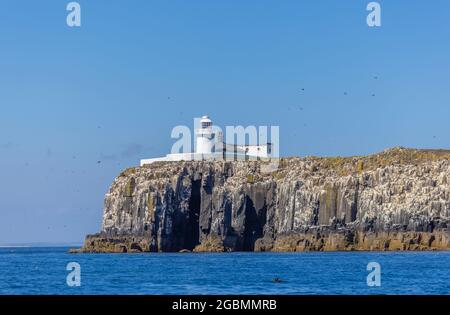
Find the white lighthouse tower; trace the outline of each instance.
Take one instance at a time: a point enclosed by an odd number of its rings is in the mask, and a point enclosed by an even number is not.
[[[200,123],[200,128],[196,130],[196,154],[208,155],[212,154],[214,150],[215,140],[215,134],[212,127],[212,122],[208,116],[202,116]]]

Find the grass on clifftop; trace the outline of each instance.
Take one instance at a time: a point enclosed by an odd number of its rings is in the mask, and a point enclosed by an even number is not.
[[[317,163],[317,167],[320,168],[332,169],[341,175],[347,175],[351,173],[360,173],[364,171],[368,171],[391,165],[417,165],[426,162],[431,162],[444,159],[450,159],[450,150],[415,149],[396,147],[397,148],[388,149],[382,152],[367,156],[339,157],[309,157],[307,158]]]

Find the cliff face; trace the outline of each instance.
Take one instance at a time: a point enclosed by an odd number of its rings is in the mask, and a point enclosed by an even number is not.
[[[278,170],[265,172],[268,162],[254,161],[242,162],[159,162],[147,166],[128,169],[116,178],[105,197],[102,232],[87,237],[83,251],[92,252],[175,251],[185,250],[204,251],[293,251],[316,250],[401,250],[450,249],[450,151],[428,151],[397,148],[366,157],[336,158],[281,158]]]

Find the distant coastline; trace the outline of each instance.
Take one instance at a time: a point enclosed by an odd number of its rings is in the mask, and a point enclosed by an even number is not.
[[[38,242],[34,243],[10,243],[0,244],[0,248],[30,248],[49,247],[74,247],[81,246],[81,242],[57,243]]]

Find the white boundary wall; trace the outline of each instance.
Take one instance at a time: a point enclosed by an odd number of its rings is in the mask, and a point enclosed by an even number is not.
[[[196,153],[186,153],[172,154],[168,154],[164,157],[145,159],[140,160],[140,166],[157,162],[163,161],[167,162],[186,161],[192,161],[197,160],[195,161],[210,160],[208,161],[215,160],[220,161],[227,160],[225,161],[244,160],[255,160],[259,157],[255,156],[240,154],[239,153],[235,154],[231,152],[227,152],[225,155],[222,153],[202,154]],[[258,156],[263,160],[270,159],[266,156]]]

